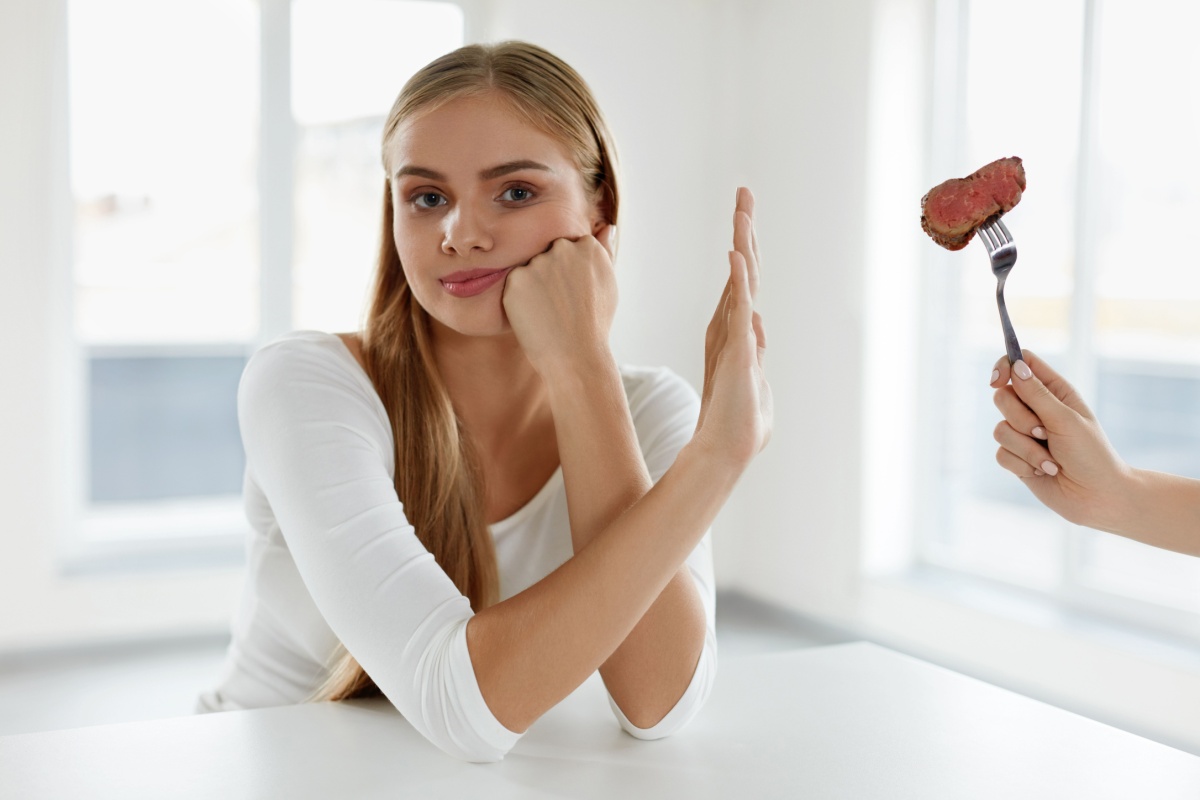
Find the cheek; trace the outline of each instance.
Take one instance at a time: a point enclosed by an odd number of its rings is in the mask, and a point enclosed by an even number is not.
[[[414,226],[406,225],[400,218],[393,218],[392,231],[393,241],[402,264],[404,264],[407,273],[410,264],[417,258],[421,250],[422,232]]]
[[[576,239],[591,233],[591,225],[588,215],[573,205],[567,204],[547,204],[543,212],[534,223],[526,225],[529,233],[542,240],[544,245],[548,247],[554,240],[561,238]]]

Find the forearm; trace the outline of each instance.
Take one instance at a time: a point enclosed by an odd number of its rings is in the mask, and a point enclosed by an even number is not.
[[[567,498],[573,549],[578,554],[601,531],[644,496],[652,484],[642,456],[617,365],[610,351],[605,349],[551,371],[546,378]]]
[[[474,616],[467,628],[468,646],[479,687],[494,716],[510,730],[522,731],[612,657],[675,577],[731,492],[741,469],[690,445],[681,452],[674,465],[652,489],[559,569],[527,590]]]
[[[547,382],[555,418],[560,458],[564,472],[574,552],[581,552],[596,534],[613,523],[621,514],[650,490],[651,480],[643,460],[617,365],[607,349],[588,362],[580,361],[557,371]],[[704,644],[706,620],[703,604],[688,568],[681,567],[629,635],[599,670],[608,690],[629,721],[639,728],[650,728],[674,706],[688,686]]]
[[[1133,469],[1127,496],[1128,500],[1113,519],[1103,521],[1096,527],[1158,547],[1200,557],[1200,481],[1175,475],[1147,470]]]

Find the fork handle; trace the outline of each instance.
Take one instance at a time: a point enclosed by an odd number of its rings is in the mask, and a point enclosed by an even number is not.
[[[1007,311],[1003,293],[1004,281],[1000,280],[997,285],[997,302],[1003,330],[1006,350],[1010,365],[1023,358],[1021,349]]]

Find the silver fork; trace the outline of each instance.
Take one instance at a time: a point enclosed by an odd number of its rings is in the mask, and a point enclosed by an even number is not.
[[[992,270],[997,279],[996,297],[1003,329],[1007,354],[1010,364],[1022,358],[1022,352],[1007,312],[1003,292],[1006,279],[1017,259],[1017,250],[1012,236],[998,215],[978,229],[980,238],[988,252]]]

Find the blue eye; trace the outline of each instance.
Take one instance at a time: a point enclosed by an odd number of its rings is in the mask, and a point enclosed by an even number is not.
[[[424,192],[413,197],[412,202],[420,208],[428,209],[445,204],[446,200],[443,196],[435,192]]]
[[[510,202],[523,202],[528,200],[533,196],[533,192],[529,189],[524,187],[511,187],[502,192],[501,199]]]

